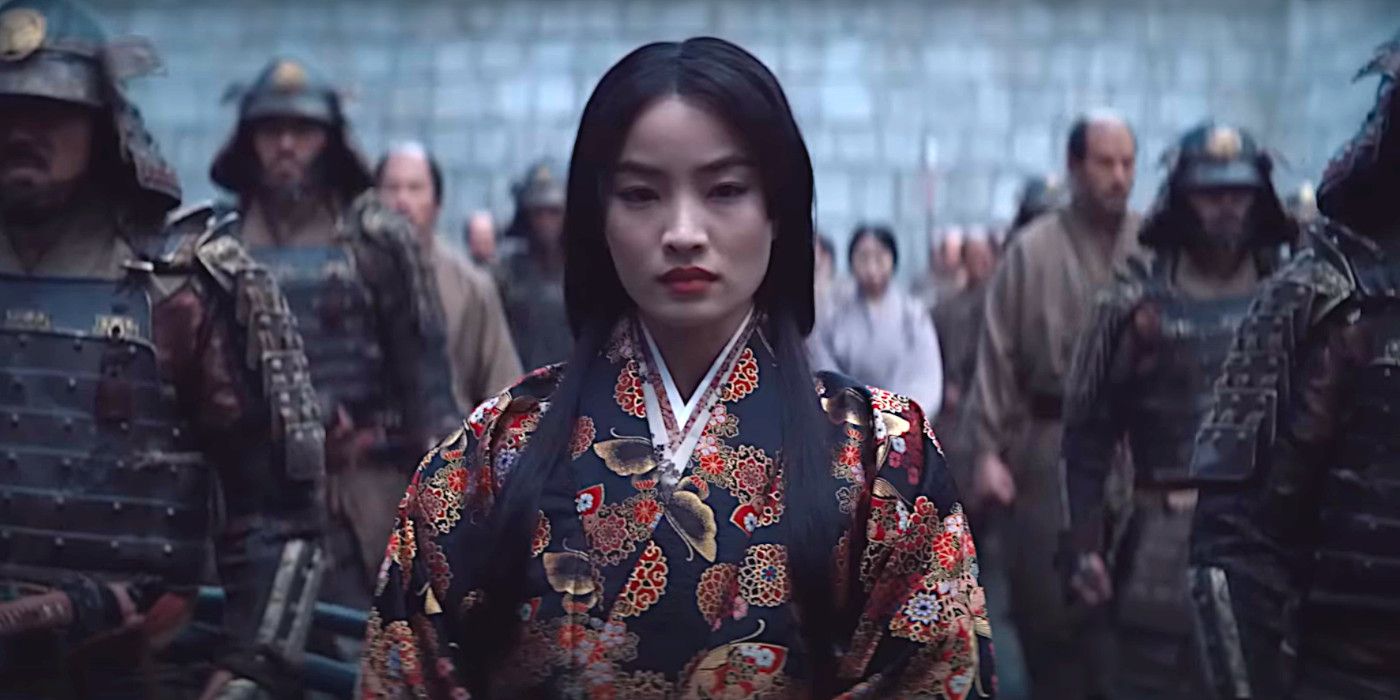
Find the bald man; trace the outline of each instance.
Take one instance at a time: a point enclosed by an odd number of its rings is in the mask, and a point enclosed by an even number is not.
[[[1020,636],[1035,698],[1081,699],[1106,690],[1102,657],[1090,644],[1103,634],[1080,611],[1070,608],[1054,566],[1058,532],[1064,525],[1060,450],[1063,388],[1076,340],[1089,315],[1096,292],[1110,281],[1113,268],[1138,250],[1136,234],[1140,219],[1127,209],[1134,178],[1136,143],[1128,124],[1113,115],[1095,114],[1077,119],[1068,138],[1067,164],[1071,179],[1071,203],[1035,220],[1011,244],[989,287],[968,410],[977,457],[968,494],[969,508],[1002,511],[1013,617]]]
[[[441,209],[443,184],[440,167],[421,145],[409,143],[395,146],[378,163],[375,173],[377,191],[384,202],[406,216],[414,226],[420,255],[433,272],[445,313],[447,353],[452,374],[453,394],[460,412],[465,416],[478,404],[508,386],[521,375],[521,368],[494,283],[487,274],[477,269],[460,253],[439,242],[437,225]]]

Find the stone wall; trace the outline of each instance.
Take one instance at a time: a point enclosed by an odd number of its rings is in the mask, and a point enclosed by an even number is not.
[[[1376,0],[605,0],[225,1],[201,0],[109,0],[98,7],[119,33],[143,34],[157,40],[168,64],[166,75],[133,86],[167,153],[179,168],[192,199],[214,196],[206,165],[231,125],[233,107],[219,102],[230,81],[247,79],[275,52],[309,59],[355,94],[351,115],[360,141],[372,154],[401,137],[423,139],[446,166],[450,190],[445,224],[455,234],[467,210],[486,206],[503,218],[510,214],[509,182],[534,158],[548,154],[566,159],[582,104],[601,72],[629,50],[647,41],[710,34],[737,40],[767,62],[784,82],[815,159],[820,226],[840,242],[859,219],[893,221],[915,266],[922,260],[924,233],[933,224],[1009,219],[1022,176],[1059,168],[1067,125],[1080,110],[1105,105],[1125,113],[1139,130],[1142,148],[1135,205],[1146,206],[1159,180],[1158,157],[1176,133],[1209,114],[1253,127],[1285,160],[1280,187],[1317,176],[1330,153],[1358,125],[1374,86],[1351,85],[1350,76],[1375,45],[1400,27],[1400,0]]]

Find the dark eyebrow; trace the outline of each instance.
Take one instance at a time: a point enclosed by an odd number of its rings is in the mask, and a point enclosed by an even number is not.
[[[736,167],[755,167],[754,161],[746,155],[738,154],[733,154],[716,160],[703,166],[699,169],[703,172],[712,173]]]
[[[721,158],[701,166],[698,170],[704,173],[713,173],[736,167],[755,167],[754,161],[746,155],[738,154],[732,154]],[[665,174],[662,169],[635,161],[629,160],[622,160],[617,163],[613,170],[613,175],[626,174],[632,174],[647,177],[659,177]]]

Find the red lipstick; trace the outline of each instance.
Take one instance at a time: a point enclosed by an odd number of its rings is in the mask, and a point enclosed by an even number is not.
[[[719,279],[719,275],[700,267],[686,267],[674,268],[659,276],[658,280],[674,294],[681,295],[693,295],[702,293],[708,289],[711,284]]]

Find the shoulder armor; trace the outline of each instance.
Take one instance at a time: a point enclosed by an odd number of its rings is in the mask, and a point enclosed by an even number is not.
[[[374,244],[395,249],[412,247],[414,243],[411,225],[403,216],[382,203],[373,191],[367,191],[355,199],[348,208],[348,217],[355,232]]]
[[[1073,422],[1080,417],[1086,416],[1101,404],[1114,356],[1121,341],[1123,333],[1131,324],[1134,313],[1145,300],[1161,291],[1144,261],[1132,260],[1114,282],[1098,293],[1090,319],[1078,339],[1068,380],[1065,407],[1066,422]]]
[[[358,196],[349,208],[348,215],[353,239],[365,241],[387,253],[393,258],[405,275],[411,296],[419,330],[425,336],[434,336],[441,332],[443,312],[432,271],[420,255],[411,226],[403,216],[381,203],[373,191]]]
[[[1304,249],[1263,285],[1240,324],[1216,382],[1212,404],[1198,432],[1191,467],[1192,476],[1203,481],[1242,481],[1254,476],[1275,440],[1282,409],[1289,399],[1296,352],[1312,328],[1356,293],[1355,281],[1343,255],[1325,243]]]
[[[190,269],[203,261],[207,254],[202,251],[205,245],[214,240],[232,232],[232,225],[238,221],[238,212],[209,202],[201,202],[173,212],[165,220],[165,245],[157,264],[170,270]],[[214,274],[214,280],[227,290],[231,289],[231,278],[222,274]]]
[[[324,430],[316,394],[311,384],[309,367],[295,317],[271,273],[253,258],[231,233],[230,226],[237,215],[212,218],[208,227],[195,241],[193,255],[199,266],[233,302],[234,319],[244,343],[244,359],[248,369],[260,377],[262,394],[269,402],[274,443],[280,447],[282,461],[288,477],[297,480],[315,480],[321,477],[324,467]]]

